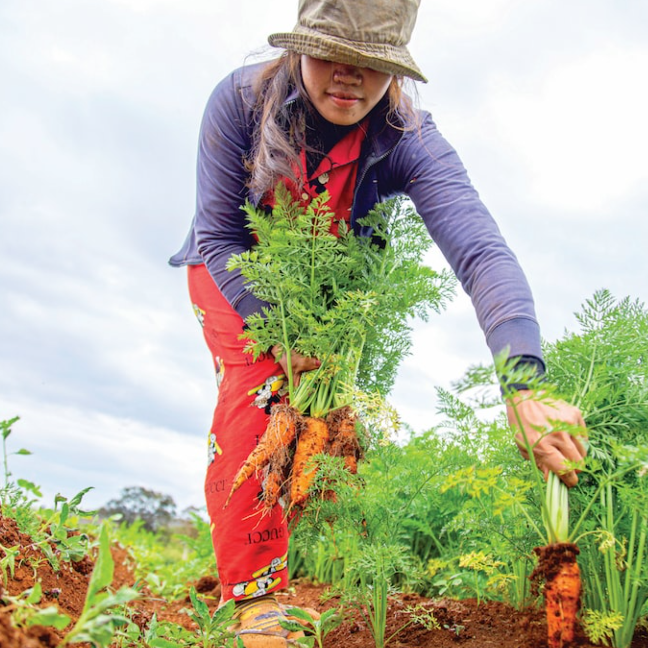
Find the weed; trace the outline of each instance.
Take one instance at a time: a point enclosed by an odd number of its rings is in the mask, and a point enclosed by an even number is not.
[[[109,591],[109,587],[112,583],[114,571],[114,562],[111,555],[107,524],[101,526],[99,545],[99,549],[94,569],[89,582],[87,593],[82,612],[74,626],[65,636],[59,645],[63,646],[73,643],[88,642],[97,648],[104,648],[110,645],[117,629],[128,624],[129,620],[123,613],[115,612],[126,603],[138,597],[139,593],[133,589],[124,587],[114,592]]]
[[[194,610],[188,615],[198,625],[202,648],[209,648],[216,645],[221,645],[226,642],[230,645],[244,647],[240,637],[235,637],[232,628],[235,603],[232,598],[222,606],[218,608],[211,614],[208,606],[198,595],[194,587],[190,588],[190,598]]]
[[[321,614],[320,618],[316,619],[307,611],[301,608],[295,607],[290,607],[285,610],[286,615],[299,619],[304,623],[289,621],[280,623],[285,628],[292,631],[298,631],[303,630],[311,634],[319,648],[323,648],[323,641],[327,634],[343,623],[344,619],[343,615],[336,609],[331,609],[327,610]]]
[[[15,571],[15,561],[20,552],[20,546],[6,547],[0,545],[0,549],[4,553],[4,557],[0,558],[0,571],[2,572],[3,582],[5,586],[7,585],[8,573],[13,579]]]

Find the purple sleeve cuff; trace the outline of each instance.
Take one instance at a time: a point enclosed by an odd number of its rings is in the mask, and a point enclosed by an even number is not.
[[[513,318],[505,321],[494,328],[486,337],[486,341],[491,352],[494,357],[505,351],[508,357],[523,356],[531,356],[541,359],[543,358],[539,326],[536,320],[525,317],[521,318]]]

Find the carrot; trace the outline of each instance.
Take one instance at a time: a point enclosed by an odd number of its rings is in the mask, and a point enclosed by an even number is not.
[[[329,431],[325,420],[314,417],[306,417],[298,438],[293,463],[293,467],[291,480],[290,507],[301,506],[305,504],[308,495],[308,491],[316,475],[316,467],[310,465],[312,457],[324,451],[329,439]]]
[[[287,448],[296,436],[298,414],[288,405],[279,404],[273,407],[272,412],[265,431],[258,444],[249,455],[235,476],[228,498],[225,504],[227,506],[233,494],[253,475],[265,467],[276,452],[287,452]]]
[[[271,469],[268,473],[263,485],[263,494],[262,498],[263,512],[269,514],[277,503],[281,496],[284,479],[283,473],[281,470]]]
[[[358,467],[357,458],[352,455],[348,455],[344,457],[344,463],[346,470],[350,473],[355,475],[358,471]]]
[[[337,457],[343,457],[345,468],[352,474],[356,474],[358,461],[363,455],[362,449],[358,438],[356,425],[357,417],[351,408],[347,406],[338,410],[331,412],[327,418],[331,432],[331,442],[329,450],[329,455]]]
[[[327,418],[327,423],[330,429],[331,445],[329,452],[332,456],[339,456],[344,457],[358,454],[360,449],[356,430],[356,416],[351,408],[347,406],[330,413]]]
[[[539,564],[533,575],[543,575],[545,580],[544,593],[546,611],[548,638],[548,648],[566,648],[572,645],[578,623],[577,617],[580,607],[581,583],[579,568],[575,558],[579,552],[577,547],[570,543],[554,543],[534,550],[539,557]]]

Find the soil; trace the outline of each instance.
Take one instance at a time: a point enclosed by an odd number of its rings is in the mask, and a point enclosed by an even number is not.
[[[386,637],[399,630],[408,620],[406,608],[418,605],[433,612],[441,628],[432,630],[414,624],[397,633],[388,644],[391,648],[413,647],[426,648],[547,648],[547,627],[542,611],[535,609],[518,611],[500,602],[479,602],[475,600],[429,599],[413,594],[398,594],[390,599]],[[0,515],[0,546],[5,547],[20,547],[13,576],[9,572],[4,587],[0,581],[0,596],[17,596],[40,580],[43,592],[42,606],[57,605],[60,611],[75,620],[81,612],[93,563],[88,556],[78,563],[63,564],[56,573],[27,536],[19,532],[14,521]],[[0,648],[56,648],[62,637],[55,629],[43,627],[17,628],[12,621],[11,606],[0,602]],[[132,619],[144,628],[155,613],[158,619],[172,621],[192,629],[192,622],[182,610],[187,608],[189,600],[169,602],[148,594],[144,589],[144,597],[132,604]],[[325,596],[328,587],[301,580],[292,583],[290,590],[280,594],[281,604],[314,608],[319,611],[339,606],[339,600]],[[359,614],[351,617],[341,626],[325,637],[324,648],[375,648],[371,631]],[[115,565],[114,587],[133,586],[135,582],[131,561],[126,550],[114,545],[112,549]],[[220,583],[213,576],[205,575],[193,583],[198,592],[207,595],[206,600],[211,607],[215,606],[220,594]],[[639,630],[631,648],[648,648],[648,634]],[[583,648],[594,648],[593,644],[587,642],[580,631],[571,645]],[[5,555],[0,548],[0,559]]]

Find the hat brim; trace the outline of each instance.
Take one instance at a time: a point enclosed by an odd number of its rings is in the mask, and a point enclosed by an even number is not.
[[[371,69],[388,74],[399,76],[405,76],[427,84],[427,79],[416,64],[405,46],[396,46],[380,44],[355,42],[329,35],[324,35],[314,30],[298,26],[290,33],[277,33],[269,36],[268,41],[271,46],[282,48],[319,59],[347,64]]]

